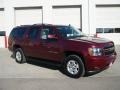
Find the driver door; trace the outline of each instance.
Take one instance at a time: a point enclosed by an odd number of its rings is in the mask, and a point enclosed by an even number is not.
[[[57,61],[55,60],[59,60],[61,57],[61,45],[59,41],[59,39],[57,39],[57,35],[55,31],[52,27],[43,27],[40,34],[40,41],[41,45],[40,45],[42,52],[41,51],[42,55],[42,58]],[[55,38],[53,39],[49,38],[52,36],[56,36],[56,40]]]

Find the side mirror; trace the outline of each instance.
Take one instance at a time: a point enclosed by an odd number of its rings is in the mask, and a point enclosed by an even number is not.
[[[47,39],[56,40],[59,38],[55,35],[49,34],[48,37],[49,38]]]

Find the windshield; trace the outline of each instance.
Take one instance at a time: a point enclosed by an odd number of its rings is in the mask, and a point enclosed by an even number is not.
[[[71,26],[59,26],[57,27],[58,31],[62,37],[66,38],[70,38],[83,37],[86,35],[84,34],[80,31],[80,30],[75,28]]]

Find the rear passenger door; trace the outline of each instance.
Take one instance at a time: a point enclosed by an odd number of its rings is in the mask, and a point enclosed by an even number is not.
[[[24,45],[24,49],[26,53],[26,55],[32,57],[36,57],[36,52],[37,54],[36,49],[39,47],[37,47],[39,44],[38,38],[38,34],[40,27],[31,27],[28,31],[28,32],[26,36],[25,44]]]

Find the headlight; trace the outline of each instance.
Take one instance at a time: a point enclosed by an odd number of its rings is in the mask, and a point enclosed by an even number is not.
[[[89,48],[88,52],[89,50],[89,55],[94,56],[101,56],[102,54],[102,49],[101,48],[97,48],[93,47],[94,48]]]

